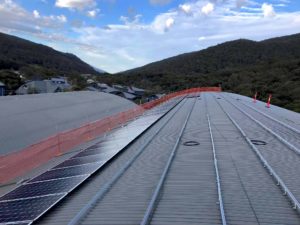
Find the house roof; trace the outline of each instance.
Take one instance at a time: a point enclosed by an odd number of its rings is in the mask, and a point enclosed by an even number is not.
[[[11,96],[1,97],[0,102],[1,107],[0,114],[0,122],[1,126],[0,133],[0,140],[1,146],[0,151],[0,155],[13,152],[23,148],[40,140],[62,131],[77,127],[88,121],[93,121],[130,108],[135,106],[135,104],[121,97],[100,92],[82,91],[84,92],[70,92],[50,94]],[[17,127],[12,124],[17,124]]]
[[[130,89],[134,91],[143,92],[146,90],[138,88],[137,87],[131,86]]]
[[[38,92],[39,93],[55,93],[55,92],[70,88],[70,85],[66,83],[56,83],[55,80],[44,80],[40,81],[38,80],[36,81],[29,81],[17,89],[16,93],[19,94],[28,94],[28,91],[31,89]]]
[[[102,89],[103,92],[108,93],[116,94],[117,93],[123,93],[121,91],[112,87],[108,86],[106,88]]]
[[[266,108],[263,102],[253,103],[251,99],[243,96],[226,93],[202,93],[199,97],[185,98],[164,116],[148,128],[113,159],[61,201],[34,224],[68,224],[77,220],[79,224],[143,224],[148,221],[152,224],[225,224],[224,220],[229,224],[291,224],[298,225],[300,221],[299,212],[291,207],[289,194],[292,193],[296,200],[300,201],[300,180],[296,178],[300,171],[300,157],[286,142],[299,149],[299,144],[300,114],[277,107]],[[131,134],[129,130],[134,126],[138,132],[153,116],[164,112],[162,108],[156,108],[151,112],[147,113],[139,120],[134,121],[131,128],[125,126],[115,131],[109,143],[116,146],[124,144]],[[92,143],[92,148],[83,151],[90,154],[90,158],[98,157],[95,152],[102,154],[108,153],[105,145]],[[283,196],[282,188],[284,184],[288,194]],[[268,131],[265,127],[272,129],[280,138]],[[272,177],[269,173],[272,168]]]
[[[127,99],[131,99],[132,100],[137,98],[137,96],[126,92],[122,92],[122,95]]]

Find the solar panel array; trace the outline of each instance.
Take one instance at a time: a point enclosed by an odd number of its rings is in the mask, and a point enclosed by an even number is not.
[[[0,198],[0,224],[31,224],[72,191],[94,173],[102,167],[117,154],[148,128],[165,114],[175,105],[177,101],[173,101],[149,111],[138,119],[129,123],[125,126],[111,133],[105,140],[94,145],[80,152],[71,158],[65,161],[48,171],[32,179],[10,192]]]

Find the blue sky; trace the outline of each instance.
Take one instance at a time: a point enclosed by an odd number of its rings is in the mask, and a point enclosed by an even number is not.
[[[141,66],[151,62],[187,52],[200,50],[227,41],[242,38],[246,38],[254,40],[261,40],[273,37],[292,34],[300,32],[300,0],[129,0],[0,0],[0,32],[11,34],[50,46],[60,51],[73,53],[91,65],[113,73]]]

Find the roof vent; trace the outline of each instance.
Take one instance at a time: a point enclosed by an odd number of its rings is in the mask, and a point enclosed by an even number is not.
[[[196,146],[200,145],[200,143],[196,141],[187,141],[182,144],[185,146]]]
[[[255,145],[266,145],[267,143],[265,141],[257,140],[251,140],[251,142]]]

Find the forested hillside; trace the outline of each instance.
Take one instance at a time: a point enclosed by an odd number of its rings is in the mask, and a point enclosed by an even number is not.
[[[300,34],[271,39],[259,42],[247,40],[238,40],[225,43],[196,52],[188,53],[150,64],[139,68],[117,74],[99,78],[102,82],[115,83],[131,84],[158,92],[172,91],[199,86],[211,86],[222,85],[223,91],[231,91],[245,95],[252,96],[254,92],[258,91],[262,100],[266,99],[268,94],[272,93],[274,97],[272,103],[300,112]]]
[[[44,45],[38,44],[13,36],[1,33],[0,34],[0,70],[15,70],[20,71],[25,74],[29,76],[34,76],[39,75],[48,76],[60,74],[61,75],[79,74],[83,73],[88,74],[97,74],[98,72],[92,67],[78,58],[78,57],[72,54],[64,53],[55,50],[51,48]]]

